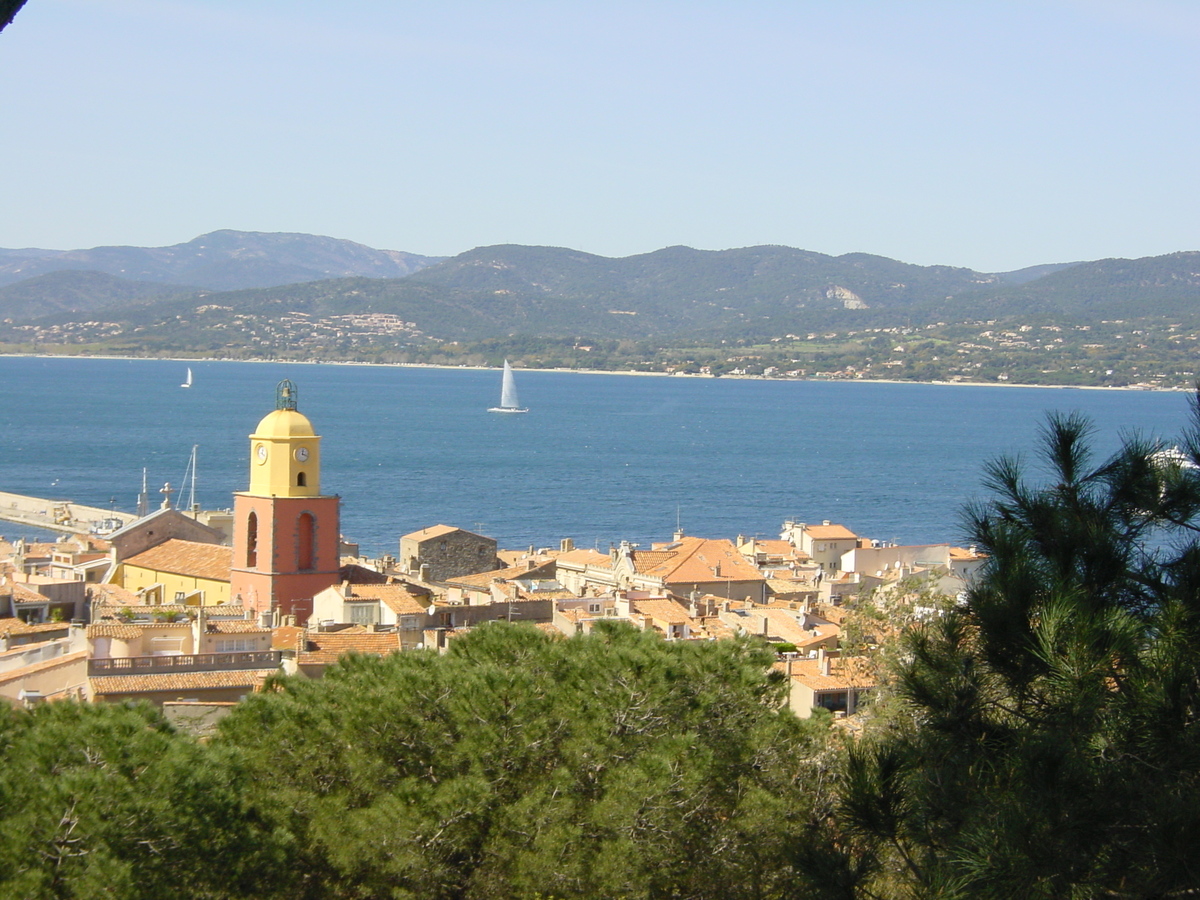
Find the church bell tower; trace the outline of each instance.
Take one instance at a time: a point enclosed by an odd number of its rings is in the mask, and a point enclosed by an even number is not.
[[[295,616],[296,624],[304,624],[311,613],[313,595],[339,581],[339,497],[320,494],[320,439],[308,418],[297,410],[297,387],[288,379],[277,385],[275,409],[261,420],[250,438],[250,467],[249,490],[234,494],[233,564],[231,570],[231,596],[260,616],[265,613]]]

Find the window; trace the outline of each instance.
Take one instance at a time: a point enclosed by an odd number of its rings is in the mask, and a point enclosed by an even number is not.
[[[306,473],[300,472],[297,476],[297,487],[306,487]]]
[[[312,514],[307,512],[300,515],[297,521],[298,552],[297,565],[300,570],[310,570],[315,568],[315,520]]]
[[[366,625],[376,624],[377,616],[378,603],[359,603],[357,604],[347,604],[350,615],[351,624]]]
[[[216,652],[220,653],[241,652],[248,652],[256,649],[256,640],[252,638],[243,638],[241,639],[234,639],[220,640],[216,642]]]
[[[256,513],[251,511],[247,519],[247,532],[246,555],[245,564],[247,568],[252,568],[256,567],[257,561],[257,541],[258,519]]]

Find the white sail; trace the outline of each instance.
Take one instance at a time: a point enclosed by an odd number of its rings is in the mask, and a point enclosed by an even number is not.
[[[188,366],[187,371],[186,379],[180,386],[184,388],[188,388],[192,387],[193,381],[193,376],[192,369]]]
[[[499,407],[490,408],[489,412],[523,413],[529,410],[520,407],[513,372],[507,358],[504,363],[502,383],[501,398]]]
[[[500,406],[504,408],[520,408],[513,372],[509,363],[505,360],[502,383],[502,388]]]

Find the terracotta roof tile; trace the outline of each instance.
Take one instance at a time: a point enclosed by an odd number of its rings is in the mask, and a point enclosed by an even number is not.
[[[123,564],[217,581],[229,582],[232,557],[232,548],[175,539],[171,539],[125,560]]]
[[[686,609],[680,604],[672,600],[666,599],[630,600],[630,608],[640,614],[668,624],[689,624],[692,620]]]
[[[377,600],[385,605],[397,615],[423,615],[429,606],[429,593],[422,591],[415,591],[402,584],[380,585],[361,585],[353,587],[353,596],[349,599]]]
[[[255,670],[237,670],[105,676],[89,676],[93,694],[97,696],[133,693],[147,693],[165,691],[182,691],[245,687],[257,691],[267,677],[279,671],[278,669],[259,669]]]
[[[349,653],[383,656],[400,650],[399,635],[394,632],[314,632],[310,631],[299,639],[300,650],[297,661],[302,665],[331,664],[336,662],[341,655]]]
[[[730,580],[735,581],[762,581],[761,574],[736,548],[731,541],[686,537],[668,550],[648,551],[655,555],[655,564],[643,569],[639,567],[640,573],[662,578],[665,583],[692,583]],[[635,557],[642,555],[635,550]]]
[[[609,555],[590,548],[588,549],[579,549],[560,554],[557,558],[557,562],[579,565],[598,565],[605,566],[610,564],[611,560]]]
[[[108,637],[123,640],[129,640],[141,636],[142,632],[141,627],[135,625],[119,623],[102,622],[89,625],[86,630],[86,636],[90,639]]]
[[[299,641],[306,630],[303,626],[282,626],[272,630],[272,650],[297,650]]]
[[[69,623],[63,622],[27,623],[19,618],[2,618],[0,622],[0,636],[33,634],[57,631],[66,631],[69,627]]]
[[[229,634],[267,633],[271,630],[257,622],[246,620],[241,621],[205,620],[206,633]]]
[[[117,608],[141,605],[141,600],[136,593],[116,584],[102,583],[87,586],[95,603],[102,604],[110,604]]]
[[[791,660],[793,679],[816,691],[843,690],[848,688],[865,689],[876,687],[877,679],[870,661],[863,657],[854,657],[844,658],[833,657],[829,659],[830,675],[821,675],[821,660],[815,659]],[[782,661],[774,664],[774,668],[787,672],[788,661]]]
[[[821,525],[806,525],[804,530],[810,538],[820,540],[839,540],[850,539],[857,540],[858,536],[842,525],[837,524]]]
[[[949,555],[951,559],[966,560],[971,560],[986,559],[987,555],[977,552],[972,552],[971,550],[958,547],[951,547],[949,550]]]
[[[418,542],[445,536],[453,533],[460,532],[477,537],[485,537],[454,526],[439,524],[401,536],[401,540],[410,540]]]
[[[506,567],[477,574],[458,576],[446,579],[445,583],[449,585],[459,585],[477,588],[486,588],[496,581],[506,582],[516,580],[540,571],[541,567],[532,569],[524,565]]]

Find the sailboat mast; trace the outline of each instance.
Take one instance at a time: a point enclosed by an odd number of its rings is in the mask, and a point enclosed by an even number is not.
[[[141,492],[138,496],[137,507],[137,513],[139,517],[143,517],[149,514],[149,502],[147,482],[147,470],[145,466],[143,469],[143,476]]]
[[[190,464],[191,474],[189,508],[192,512],[194,517],[196,516],[198,511],[196,505],[196,466],[198,445],[193,445]]]

